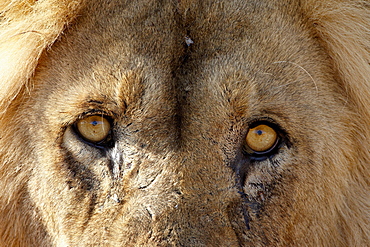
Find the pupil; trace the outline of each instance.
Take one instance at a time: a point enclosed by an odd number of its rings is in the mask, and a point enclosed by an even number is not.
[[[98,123],[98,121],[93,121],[90,123],[94,126],[96,126]]]
[[[262,135],[263,133],[263,131],[261,130],[257,130],[256,133],[258,135]]]

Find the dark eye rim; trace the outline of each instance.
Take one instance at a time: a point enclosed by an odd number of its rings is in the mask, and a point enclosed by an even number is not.
[[[114,126],[114,122],[112,117],[106,114],[102,113],[98,113],[94,112],[95,113],[85,114],[79,117],[71,126],[74,133],[80,141],[93,147],[100,149],[108,149],[113,147],[114,145],[113,130]],[[110,123],[111,127],[111,128],[108,133],[106,139],[105,137],[102,141],[94,142],[85,138],[80,132],[77,126],[77,122],[80,120],[92,116],[97,116],[105,118]]]
[[[274,157],[278,153],[281,148],[286,142],[286,132],[274,121],[270,119],[258,119],[251,122],[248,127],[244,138],[242,139],[244,140],[243,145],[243,154],[248,157],[251,161],[263,161],[270,158]],[[246,142],[245,138],[249,131],[250,130],[260,125],[266,125],[275,130],[277,134],[277,138],[273,146],[267,150],[261,152],[255,151],[249,148]]]

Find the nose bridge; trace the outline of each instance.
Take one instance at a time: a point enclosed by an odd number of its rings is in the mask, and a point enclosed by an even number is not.
[[[173,150],[173,157],[164,164],[167,169],[171,169],[173,176],[172,180],[178,181],[176,188],[178,196],[176,203],[170,210],[170,216],[157,225],[163,224],[162,233],[170,225],[172,230],[168,237],[181,246],[238,246],[243,242],[241,234],[245,229],[245,216],[242,209],[242,202],[234,172],[231,167],[227,164],[221,141],[223,133],[216,135],[214,126],[220,123],[209,123],[206,118],[209,113],[201,113],[206,110],[199,106],[198,111],[192,111],[181,106],[181,122],[179,129],[178,149]],[[187,94],[187,102],[189,107],[196,108],[189,99],[193,95]],[[163,195],[169,192],[162,191]],[[213,110],[208,107],[208,111]]]
[[[131,168],[123,175],[125,194],[122,208],[116,221],[117,229],[129,229],[114,233],[120,236],[120,242],[126,244],[158,245],[193,246],[239,246],[240,237],[235,228],[243,228],[244,216],[239,209],[242,203],[238,191],[235,178],[232,169],[226,164],[221,142],[222,134],[214,138],[215,131],[213,127],[202,113],[211,108],[210,104],[197,110],[193,102],[201,102],[189,93],[186,97],[179,99],[182,93],[169,86],[168,90],[153,89],[171,99],[169,104],[153,104],[145,104],[143,112],[149,115],[139,115],[134,112],[128,117],[131,123],[122,130],[122,140],[120,149],[127,150],[122,161],[128,164],[132,160]],[[143,229],[147,229],[146,234],[142,234]],[[128,234],[133,237],[127,239]]]
[[[237,195],[234,179],[227,167],[224,169],[216,168],[217,158],[210,158],[202,154],[200,155],[188,150],[175,154],[163,165],[168,166],[157,178],[156,185],[145,189],[146,199],[143,204],[151,218],[151,224],[152,234],[149,242],[158,240],[180,246],[239,246],[240,241],[235,230],[236,218],[242,218],[242,215],[236,215],[232,213],[240,204],[240,199]]]
[[[216,142],[208,135],[199,130],[193,130],[192,133],[188,133],[188,138],[184,139],[182,160],[183,159],[181,168],[184,175],[181,186],[183,195],[182,199],[184,204],[179,208],[180,216],[188,221],[189,229],[186,235],[193,236],[203,240],[205,244],[215,245],[219,244],[225,246],[237,246],[237,237],[232,225],[233,217],[231,211],[241,205],[241,201],[237,191],[236,180],[231,168],[225,164],[225,159],[220,144]],[[190,242],[192,245],[197,243]]]
[[[182,185],[182,190],[183,194],[182,201],[182,206],[180,203],[178,214],[179,219],[182,219],[183,224],[189,227],[183,230],[181,239],[185,245],[196,245],[200,244],[213,245],[222,245],[226,246],[231,245],[236,246],[237,238],[231,224],[229,212],[230,208],[233,207],[238,200],[233,193],[232,183],[229,179],[222,175],[212,176],[216,171],[210,172],[209,169],[193,169],[191,173],[188,169],[187,174],[184,178]],[[191,165],[197,165],[193,163]]]
[[[116,228],[121,230],[123,225],[129,225],[130,232],[125,231],[116,233],[121,236],[125,235],[138,236],[135,240],[131,238],[130,243],[134,242],[146,245],[166,244],[180,246],[239,246],[240,241],[234,228],[237,223],[244,216],[233,213],[242,204],[238,195],[234,177],[231,168],[224,164],[221,152],[217,151],[216,144],[211,144],[212,141],[198,138],[189,134],[183,141],[181,147],[176,149],[165,150],[161,153],[141,155],[138,159],[140,163],[136,171],[132,171],[124,203],[120,213],[122,217],[117,218],[116,224],[122,226]],[[122,242],[128,244],[126,238],[122,236]],[[141,229],[147,229],[145,234],[140,234]]]

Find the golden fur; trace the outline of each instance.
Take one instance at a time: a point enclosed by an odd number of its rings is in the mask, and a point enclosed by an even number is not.
[[[245,1],[239,0],[227,1],[163,0],[128,1],[2,0],[0,4],[0,185],[0,246],[327,246],[370,246],[370,2],[353,0]],[[279,129],[281,141],[275,154],[255,161],[243,151],[247,130],[256,122],[267,122]],[[105,115],[112,119],[113,147],[98,148],[82,140],[75,131],[75,122],[91,114]]]

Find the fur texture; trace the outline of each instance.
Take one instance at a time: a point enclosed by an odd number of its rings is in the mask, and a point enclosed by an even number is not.
[[[3,0],[0,4],[0,164],[0,246],[359,246],[370,246],[370,2],[356,0],[296,1],[243,0],[224,1],[166,0],[125,1]],[[257,158],[245,151],[245,139],[249,129],[258,122],[275,127],[281,141],[273,153]],[[103,147],[84,140],[76,129],[76,122],[90,115],[105,116],[111,121],[110,144]]]

